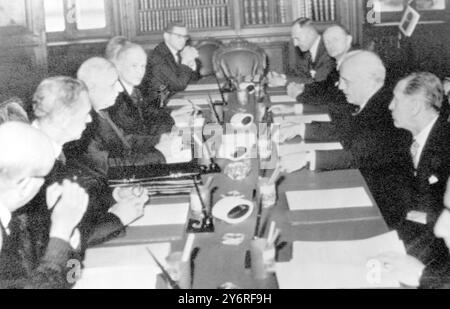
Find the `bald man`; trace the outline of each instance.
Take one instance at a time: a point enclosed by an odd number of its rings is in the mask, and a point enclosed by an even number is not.
[[[399,198],[395,195],[396,170],[400,168],[409,154],[405,149],[405,145],[409,143],[410,138],[406,132],[395,128],[388,107],[392,98],[392,91],[384,85],[386,70],[380,58],[373,53],[365,51],[358,51],[345,59],[341,67],[339,88],[345,95],[348,103],[358,106],[358,111],[338,121],[326,122],[315,122],[309,125],[299,124],[283,125],[280,132],[281,143],[300,134],[305,141],[328,142],[340,142],[344,149],[338,150],[304,152],[285,156],[281,158],[282,167],[288,172],[292,172],[309,164],[312,170],[331,170],[356,168],[360,170],[368,184],[389,225],[396,226],[403,216],[403,210],[392,202]]]
[[[44,133],[23,123],[10,122],[0,126],[0,144],[9,146],[3,147],[0,157],[0,226],[3,242],[0,246],[0,288],[61,288],[68,287],[67,274],[71,269],[66,269],[71,250],[70,242],[76,227],[84,215],[88,202],[88,197],[86,193],[79,185],[66,181],[61,184],[53,186],[47,190],[47,201],[45,207],[52,210],[51,219],[51,227],[48,235],[35,235],[32,225],[36,223],[29,214],[20,212],[21,208],[28,204],[39,191],[44,183],[44,178],[52,169],[55,159],[54,148],[50,139]],[[43,245],[44,253],[41,257],[38,253]],[[49,238],[49,242],[41,242],[43,238]]]

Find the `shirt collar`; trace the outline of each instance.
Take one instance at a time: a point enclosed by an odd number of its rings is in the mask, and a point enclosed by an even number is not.
[[[176,50],[172,48],[166,43],[166,45],[173,56],[175,60],[175,62],[179,63],[178,62],[178,51],[176,51]]]
[[[313,63],[314,62],[315,62],[317,56],[319,45],[322,37],[318,36],[312,46],[309,51],[310,51]]]
[[[133,92],[134,88],[135,87],[126,82],[121,79],[120,78],[120,82],[124,89],[128,94],[129,95],[131,96]]]
[[[0,202],[0,223],[3,227],[8,235],[9,233],[8,227],[11,220],[12,216],[11,212],[3,205]]]
[[[438,116],[434,116],[436,117],[421,131],[418,135],[414,137],[414,139],[419,145],[423,147],[424,146],[429,135],[431,131],[438,119]]]
[[[63,146],[58,144],[54,140],[49,137],[49,138],[51,142],[54,153],[55,160],[56,158],[57,160],[62,153]],[[41,131],[38,121],[34,120],[31,125],[35,128]]]

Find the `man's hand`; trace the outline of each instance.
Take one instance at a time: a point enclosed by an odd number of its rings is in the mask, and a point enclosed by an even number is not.
[[[141,196],[136,196],[136,194],[132,194],[128,196],[113,206],[109,211],[111,213],[118,217],[124,226],[126,226],[144,215],[144,209],[145,205],[148,201],[148,195],[145,189]]]
[[[197,65],[195,60],[199,57],[199,53],[198,50],[193,47],[189,46],[187,46],[181,51],[180,56],[181,54],[181,63],[184,65],[191,67],[191,69],[195,70]]]
[[[287,92],[288,96],[294,99],[298,99],[296,98],[303,93],[305,89],[305,85],[292,82],[287,87]]]
[[[277,72],[272,71],[268,73],[267,78],[268,76],[269,86],[272,87],[281,87],[286,85],[287,83],[287,79],[286,75],[277,73]]]
[[[303,169],[307,164],[308,162],[307,157],[308,159],[308,153],[306,152],[299,152],[301,153],[296,153],[280,157],[280,163],[281,171],[285,172],[290,173]]]
[[[421,276],[425,267],[420,261],[413,257],[408,255],[392,252],[388,252],[374,258],[384,265],[384,270],[386,271],[402,284],[412,287],[418,287]]]
[[[276,115],[292,114],[296,111],[295,110],[294,106],[290,105],[276,105],[271,107],[270,107],[269,111]]]
[[[51,219],[52,224],[51,225],[50,237],[59,238],[68,242],[69,241],[74,230],[85,214],[89,201],[89,197],[85,190],[75,183],[73,183],[68,180],[64,180],[63,185],[53,186],[48,189],[54,193],[47,194],[47,197],[51,196],[50,202],[56,198],[54,206],[48,205],[50,209],[54,207]],[[61,194],[57,195],[54,192],[58,192]]]

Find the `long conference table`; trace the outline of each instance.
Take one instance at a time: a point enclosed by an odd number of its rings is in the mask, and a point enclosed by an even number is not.
[[[389,231],[387,226],[370,192],[364,179],[358,170],[342,170],[327,172],[314,172],[304,169],[298,172],[283,175],[278,187],[278,197],[276,205],[262,212],[261,225],[266,227],[271,221],[275,221],[278,228],[282,229],[281,244],[277,249],[276,260],[284,263],[292,258],[292,242],[297,241],[336,241],[365,239],[383,234]],[[192,289],[215,289],[226,283],[232,283],[236,287],[244,289],[270,289],[279,288],[275,273],[264,280],[254,280],[249,265],[249,246],[254,234],[257,217],[257,206],[250,218],[239,224],[232,225],[219,220],[214,220],[215,233],[202,233],[196,234],[194,245],[195,253],[192,258]],[[285,192],[300,190],[320,190],[346,188],[364,187],[375,207],[369,207],[295,211],[295,217],[289,209]],[[221,196],[231,191],[239,191],[247,200],[252,200],[253,191],[256,187],[257,177],[261,172],[256,168],[247,178],[241,181],[232,180],[222,173],[214,175],[212,187],[219,187],[214,196],[214,204]],[[155,233],[169,233],[165,230],[156,231],[153,226],[147,230],[141,228],[139,234],[139,243],[150,243],[155,241]],[[240,233],[245,235],[244,243],[238,245],[222,245],[222,236],[228,233]],[[124,246],[135,243],[136,236],[129,230],[127,236],[113,241],[107,245]],[[180,197],[151,198],[150,203],[168,204],[181,200],[188,201],[190,197]],[[194,98],[200,95],[211,94],[211,90],[186,91],[177,95],[178,98]],[[182,250],[186,240],[186,233],[183,239],[172,241],[172,251]],[[276,94],[286,94],[284,89],[268,89],[266,98]],[[230,104],[236,104],[232,94],[229,99]],[[214,83],[207,79],[199,82],[207,84]],[[223,169],[226,162],[219,162]],[[269,176],[274,171],[268,171]]]

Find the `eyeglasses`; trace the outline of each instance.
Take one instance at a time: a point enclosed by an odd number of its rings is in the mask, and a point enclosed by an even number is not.
[[[185,40],[189,40],[190,38],[190,36],[188,35],[184,35],[172,32],[168,32],[169,34],[174,35],[178,38],[183,38]]]

